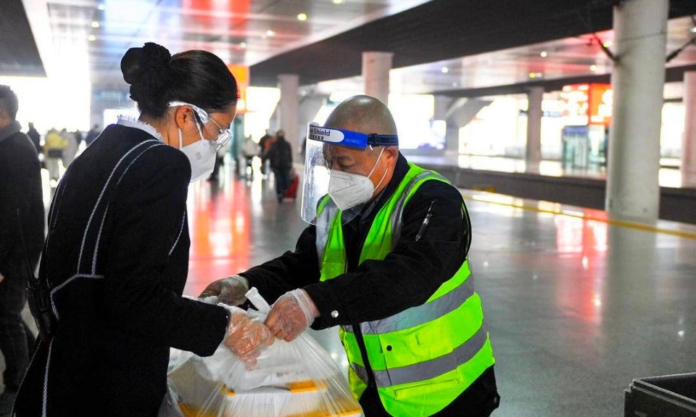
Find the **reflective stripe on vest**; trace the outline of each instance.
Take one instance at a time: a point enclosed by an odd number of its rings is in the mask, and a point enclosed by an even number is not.
[[[413,307],[382,320],[361,323],[360,327],[363,334],[381,334],[399,331],[422,325],[437,319],[456,310],[474,294],[473,276],[469,276],[464,283],[460,285],[452,291],[433,301],[416,307]],[[344,331],[352,333],[352,326],[342,326]]]
[[[373,370],[375,381],[378,387],[390,387],[397,385],[406,384],[431,379],[452,370],[452,364],[461,365],[471,360],[484,346],[488,338],[488,333],[485,325],[482,325],[475,335],[450,353],[427,361],[404,367],[380,371]],[[358,376],[364,381],[368,380],[367,370],[363,366],[351,362],[351,366]]]

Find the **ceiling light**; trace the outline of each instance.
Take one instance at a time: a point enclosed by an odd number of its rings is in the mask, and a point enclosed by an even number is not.
[[[691,34],[692,33],[696,33],[696,27],[694,27],[690,29]]]
[[[94,28],[99,28],[100,26],[99,22],[95,21],[93,21],[91,25],[93,29]]]
[[[92,35],[89,35],[88,38],[88,40],[92,42],[96,40],[96,36]]]
[[[106,8],[107,7],[103,4],[100,4],[97,6],[98,10],[105,10]]]
[[[546,58],[548,55],[547,51],[542,51],[540,54],[541,57]]]
[[[591,64],[590,69],[592,72],[596,72],[598,69],[597,65],[592,65]]]
[[[343,2],[343,0],[333,0],[333,3],[339,5],[337,4],[342,4]]]
[[[308,17],[306,13],[301,13],[297,15],[297,19],[302,22],[307,21]]]
[[[444,74],[448,73],[449,71],[448,67],[442,67],[441,72]]]
[[[266,36],[268,37],[272,37],[276,35],[276,32],[272,30],[267,30],[266,32]]]

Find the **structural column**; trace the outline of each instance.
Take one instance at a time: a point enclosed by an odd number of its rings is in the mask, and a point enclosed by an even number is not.
[[[459,138],[458,136],[459,126],[452,121],[450,117],[450,109],[455,99],[446,96],[438,95],[434,95],[434,114],[433,119],[436,121],[443,121],[446,123],[445,132],[445,155],[458,155],[459,151]]]
[[[362,59],[362,74],[364,81],[364,86],[365,94],[376,98],[388,105],[389,87],[389,74],[392,67],[392,61],[393,53],[387,52],[363,52]]]
[[[615,52],[618,58],[612,76],[613,100],[613,119],[610,135],[606,209],[612,216],[645,222],[653,222],[658,219],[660,193],[659,182],[660,135],[665,73],[666,35],[669,0],[631,0],[614,7]]]
[[[541,128],[543,112],[542,107],[544,87],[533,87],[528,90],[527,134],[526,153],[526,167],[528,171],[538,171],[539,165],[541,161]]]
[[[278,81],[280,92],[280,102],[278,107],[279,113],[279,129],[285,130],[285,137],[292,146],[294,156],[300,148],[298,133],[299,113],[299,97],[298,93],[299,85],[299,76],[295,74],[282,74],[278,76]]]
[[[682,146],[681,165],[682,187],[696,187],[696,72],[686,72],[684,75],[684,94],[685,116],[685,126]]]

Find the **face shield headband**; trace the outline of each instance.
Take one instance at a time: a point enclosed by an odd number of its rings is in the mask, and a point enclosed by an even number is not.
[[[398,146],[398,135],[366,134],[348,130],[324,127],[310,124],[308,130],[308,140],[322,142],[327,144],[343,146],[360,149],[365,149],[369,146],[373,147],[378,146],[382,147],[393,146]]]

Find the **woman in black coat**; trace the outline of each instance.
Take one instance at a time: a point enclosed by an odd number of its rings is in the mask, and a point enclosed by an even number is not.
[[[188,51],[173,56],[163,47],[148,42],[143,48],[131,48],[120,63],[126,82],[130,84],[131,98],[137,102],[141,113],[139,120],[120,119],[118,124],[107,127],[97,140],[71,165],[57,189],[49,214],[49,230],[41,262],[40,277],[47,280],[51,288],[51,306],[58,324],[54,336],[38,346],[15,403],[15,416],[155,416],[166,392],[166,375],[170,346],[205,356],[213,354],[221,342],[245,360],[253,360],[271,336],[262,324],[250,322],[240,310],[211,305],[182,297],[188,269],[189,238],[186,211],[188,183],[207,176],[213,167],[216,149],[229,139],[228,130],[236,114],[237,86],[232,74],[218,57],[205,51]]]

